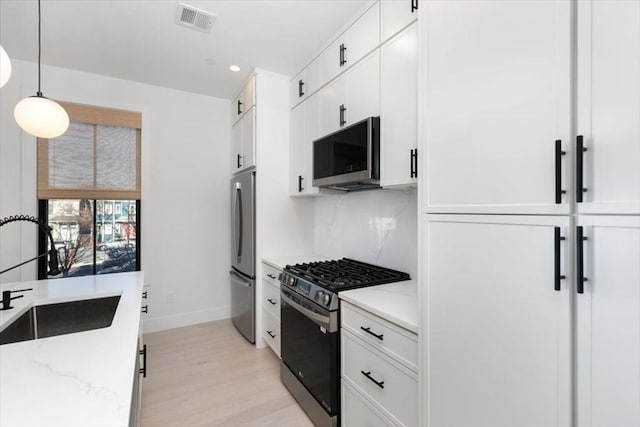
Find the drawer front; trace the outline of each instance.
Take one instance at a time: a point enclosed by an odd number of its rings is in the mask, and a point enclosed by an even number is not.
[[[342,407],[341,411],[342,427],[377,427],[388,426],[392,427],[395,425],[389,421],[358,392],[351,385],[348,380],[342,381]]]
[[[280,289],[272,285],[267,282],[263,282],[263,309],[272,315],[277,319],[280,319]]]
[[[349,380],[367,396],[376,402],[382,411],[405,426],[418,426],[418,404],[417,400],[418,388],[416,374],[381,354],[367,344],[343,329],[342,334],[342,362],[343,376]]]
[[[281,270],[276,269],[267,264],[263,263],[262,266],[262,275],[264,280],[279,288],[280,286],[279,276],[281,272]]]
[[[269,313],[263,310],[263,329],[264,327],[263,335],[264,339],[276,354],[279,358],[281,356],[280,335],[280,320],[276,318]]]
[[[406,365],[415,372],[417,372],[418,349],[417,336],[411,332],[390,323],[376,316],[366,312],[350,304],[343,301],[341,305],[342,327],[347,329],[384,353]]]

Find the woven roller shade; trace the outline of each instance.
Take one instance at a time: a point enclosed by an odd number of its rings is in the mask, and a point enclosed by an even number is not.
[[[54,139],[38,139],[38,185],[37,194],[39,199],[140,199],[141,113],[60,102],[70,116],[70,126],[66,133]]]

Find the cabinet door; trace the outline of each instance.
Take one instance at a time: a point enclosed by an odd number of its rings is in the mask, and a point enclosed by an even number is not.
[[[377,50],[352,68],[346,73],[347,77],[347,101],[345,114],[346,126],[353,124],[368,117],[380,115],[380,52]]]
[[[230,117],[231,117],[232,124],[235,124],[240,119],[242,114],[242,109],[241,111],[242,105],[241,94],[239,94],[232,102],[230,108],[231,113]]]
[[[305,104],[304,125],[305,130],[304,147],[304,172],[302,185],[304,194],[319,194],[319,188],[312,185],[313,177],[313,141],[321,137],[322,100],[320,94],[315,94],[306,100]]]
[[[419,0],[381,0],[381,41],[384,42],[415,20],[418,15],[417,8]]]
[[[322,68],[323,83],[326,83],[330,81],[346,68],[346,64],[342,64],[341,45],[345,42],[342,36],[335,41],[326,49],[322,53],[320,57]]]
[[[237,122],[232,126],[231,139],[232,146],[231,153],[231,169],[232,173],[239,171],[242,167],[243,163],[242,152],[242,126],[241,122]]]
[[[584,203],[578,203],[579,213],[601,213],[640,214],[640,1],[612,1],[577,1],[578,54],[577,133],[582,136],[586,150],[581,156],[584,166],[582,188],[588,189],[583,194]]]
[[[417,69],[417,25],[414,24],[406,30],[381,47],[381,77],[380,81],[381,95],[380,103],[381,109],[381,183],[383,187],[402,185],[415,184],[417,180],[412,174],[412,150],[417,149],[417,104],[418,94],[417,80],[418,76]]]
[[[346,109],[347,99],[347,84],[346,77],[343,75],[322,89],[322,136],[326,135],[340,128],[340,107],[344,105]]]
[[[322,85],[322,65],[320,56],[313,61],[309,64],[305,70],[305,75],[306,79],[304,87],[305,96],[308,97],[318,90]]]
[[[303,71],[294,77],[290,82],[290,106],[293,107],[303,100],[306,94],[305,91],[306,81],[305,72]]]
[[[345,43],[346,50],[344,54],[344,58],[346,62],[346,67],[350,67],[357,63],[362,58],[377,47],[380,43],[380,7],[377,1],[373,6],[366,11],[346,32]]]
[[[578,426],[640,426],[640,217],[592,217],[582,216],[578,221],[587,240],[582,241],[582,257],[578,257],[578,266],[583,260],[584,278],[584,293],[577,294],[577,384]]]
[[[243,113],[249,111],[251,107],[255,106],[256,102],[255,96],[256,90],[255,91],[256,82],[256,78],[254,74],[249,80],[246,84],[242,92],[242,100],[243,104],[241,109]]]
[[[425,242],[423,268],[427,282],[422,305],[426,311],[424,348],[429,368],[426,378],[428,393],[425,412],[427,426],[569,426],[571,410],[571,299],[570,262],[571,230],[569,217],[518,216],[426,215],[423,229]],[[554,250],[556,226],[566,240],[560,241],[557,261]],[[560,290],[555,290],[557,274],[566,275],[560,282]]]
[[[307,103],[305,102],[292,109],[290,115],[290,135],[289,139],[290,149],[290,196],[299,195],[302,191],[300,188],[301,184],[300,180],[304,178],[305,174],[305,145],[306,141],[304,136],[305,118],[305,108]]]
[[[255,116],[256,108],[254,107],[248,110],[241,120],[242,132],[242,151],[243,155],[242,164],[242,169],[244,169],[255,165]]]
[[[426,7],[424,31],[424,67],[421,73],[427,107],[421,120],[425,123],[427,150],[425,156],[427,179],[423,192],[428,212],[517,213],[569,213],[570,203],[567,174],[572,154],[570,136],[571,112],[571,3],[563,0],[549,1],[478,1],[423,2],[421,6]],[[556,203],[556,162],[560,168],[559,190],[560,203]],[[568,154],[556,156],[556,140],[560,141],[560,150]]]

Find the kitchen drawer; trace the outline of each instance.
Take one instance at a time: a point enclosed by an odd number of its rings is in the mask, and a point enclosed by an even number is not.
[[[279,288],[280,286],[279,276],[281,272],[281,270],[274,268],[264,262],[262,265],[262,275],[264,280],[270,283]]]
[[[417,374],[377,351],[374,348],[352,334],[348,330],[342,329],[342,376],[349,380],[366,396],[373,400],[384,414],[402,426],[418,426],[418,393]],[[374,380],[381,384],[376,384]]]
[[[377,349],[392,358],[396,359],[417,373],[418,348],[417,337],[414,333],[391,323],[377,316],[367,312],[351,304],[341,301],[341,307],[342,327],[363,339]],[[365,331],[366,328],[369,332]]]
[[[280,338],[280,320],[276,318],[267,311],[263,310],[263,327],[264,329],[263,336],[268,345],[269,345],[279,358],[281,353]]]
[[[263,281],[263,308],[277,319],[280,319],[280,289],[265,281]]]
[[[379,410],[352,386],[349,380],[342,380],[342,402],[341,419],[342,427],[370,427],[395,426],[392,422],[386,419]]]

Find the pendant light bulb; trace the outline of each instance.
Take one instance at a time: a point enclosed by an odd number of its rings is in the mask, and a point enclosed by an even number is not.
[[[0,88],[6,84],[10,77],[12,72],[12,68],[11,64],[10,59],[3,47],[0,44]]]

